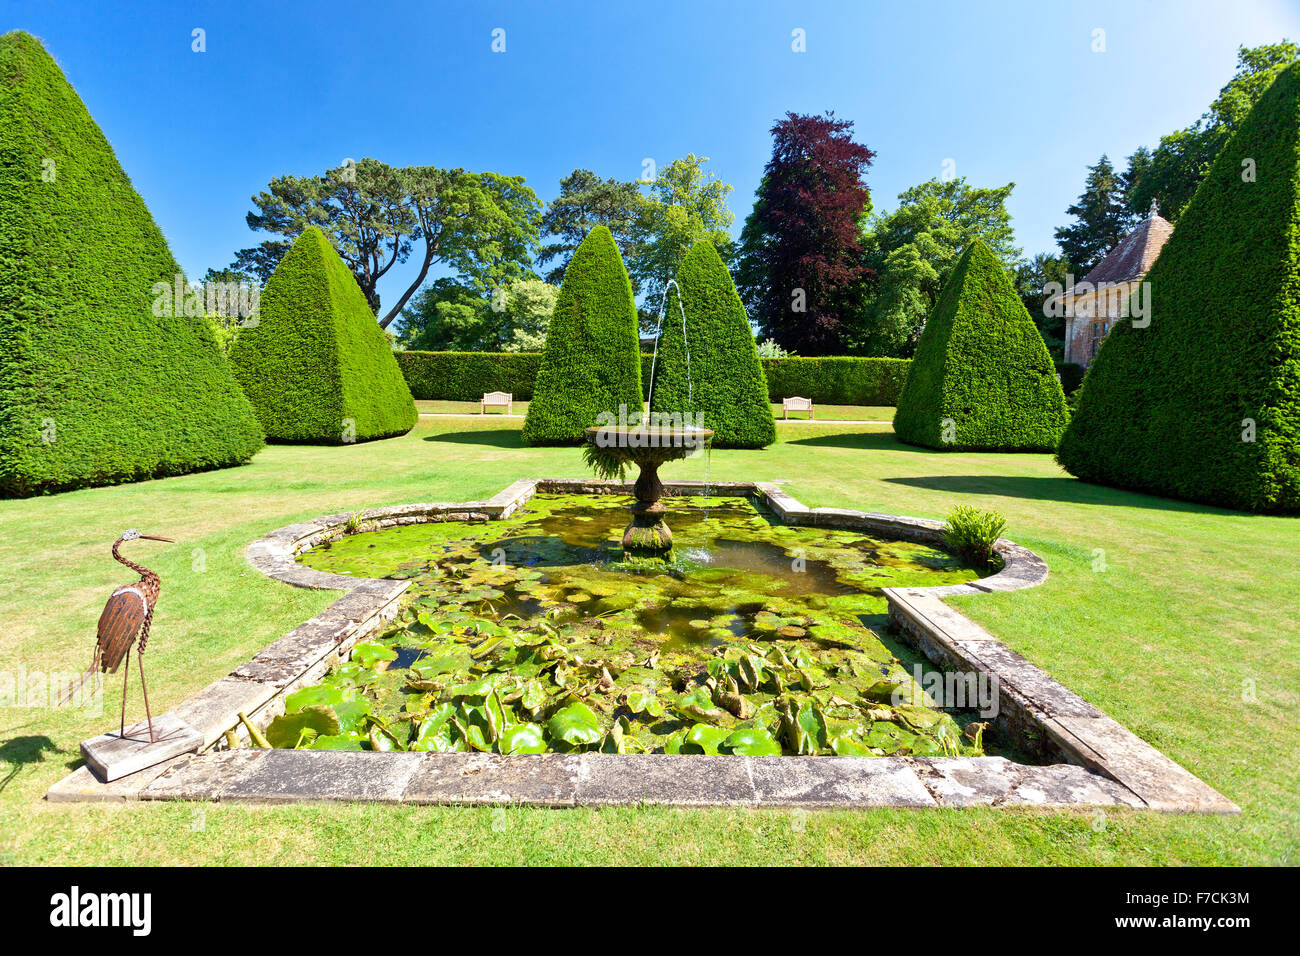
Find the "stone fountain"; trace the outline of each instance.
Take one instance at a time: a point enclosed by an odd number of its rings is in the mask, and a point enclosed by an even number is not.
[[[634,485],[634,503],[629,507],[633,517],[623,532],[622,545],[625,557],[666,559],[672,550],[672,532],[663,518],[666,508],[661,500],[665,488],[658,474],[658,468],[663,463],[684,458],[701,448],[713,437],[713,431],[707,428],[632,424],[589,427],[586,431],[586,441],[595,447],[602,458],[624,464],[633,463],[639,467],[639,473]]]

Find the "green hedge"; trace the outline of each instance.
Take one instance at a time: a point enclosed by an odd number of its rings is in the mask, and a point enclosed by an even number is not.
[[[1082,383],[1086,371],[1085,367],[1077,363],[1069,362],[1060,362],[1055,365],[1064,391],[1067,397],[1073,395]]]
[[[304,230],[278,265],[261,296],[260,322],[239,332],[231,348],[230,361],[270,440],[289,443],[338,444],[395,436],[411,430],[418,418],[412,397],[387,341],[354,277],[322,232],[315,225]]]
[[[1215,160],[1148,275],[1150,324],[1121,319],[1102,344],[1081,389],[1075,414],[1058,452],[1060,464],[1081,479],[1216,505],[1265,512],[1300,512],[1300,64],[1283,71],[1259,99]]]
[[[407,351],[394,354],[415,399],[478,402],[485,392],[500,391],[511,393],[516,401],[531,400],[542,353],[436,352]]]
[[[153,288],[172,290],[181,271],[151,215],[78,95],[38,40],[23,32],[0,36],[0,494],[16,496],[122,482],[232,465],[248,460],[262,445],[262,429],[201,316],[191,316]]]
[[[655,369],[651,411],[663,414],[691,414],[702,417],[704,426],[714,431],[712,445],[721,448],[760,448],[775,442],[775,429],[767,386],[745,310],[727,268],[711,242],[702,239],[683,258],[669,296]],[[687,336],[683,343],[683,314]]]
[[[771,401],[778,402],[784,398],[796,396],[809,398],[818,404],[895,406],[907,376],[910,359],[866,357],[787,357],[760,359],[767,381]]]
[[[1069,419],[1064,394],[1048,349],[1000,262],[982,241],[976,239],[964,251],[925,324],[894,418],[895,435],[904,442],[943,450],[1054,451]]]
[[[638,324],[632,289],[620,252],[607,226],[594,227],[572,256],[557,298],[521,437],[525,444],[572,444],[583,440],[585,429],[596,424],[600,413],[619,414],[620,405],[625,405],[629,414],[642,408],[641,369],[638,352]]]
[[[807,397],[820,404],[894,406],[906,380],[910,359],[862,357],[815,357],[759,358],[767,382],[769,398],[774,403],[793,396]],[[510,391],[516,400],[530,400],[542,353],[438,352],[406,351],[395,355],[414,397],[419,400],[478,401],[486,391]],[[641,354],[643,388],[648,392],[652,357],[650,353]]]

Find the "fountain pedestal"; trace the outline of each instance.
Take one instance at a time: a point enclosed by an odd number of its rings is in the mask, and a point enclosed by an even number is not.
[[[587,428],[587,441],[601,449],[602,453],[623,462],[636,464],[640,470],[633,489],[635,501],[630,507],[633,517],[623,532],[622,545],[625,557],[665,559],[672,553],[672,533],[664,519],[667,507],[661,502],[664,486],[658,475],[658,467],[665,462],[686,457],[706,443],[713,435],[712,430],[696,428],[664,428],[653,426],[607,426]]]

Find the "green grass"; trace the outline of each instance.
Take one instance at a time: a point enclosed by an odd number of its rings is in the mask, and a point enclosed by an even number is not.
[[[1294,560],[1295,519],[1237,514],[1079,483],[1062,473],[1049,456],[930,452],[896,443],[887,426],[786,425],[766,451],[726,451],[666,466],[667,476],[776,480],[806,503],[940,518],[957,502],[999,510],[1009,519],[1009,535],[1045,556],[1053,575],[1040,589],[959,600],[963,609],[1011,645],[1241,805],[1241,818],[1217,818],[1114,811],[875,811],[796,814],[779,811],[642,809],[574,810],[357,806],[242,807],[235,805],[47,805],[42,793],[79,762],[78,741],[114,724],[120,685],[109,684],[103,716],[40,707],[0,709],[0,862],[37,863],[702,863],[1119,864],[1296,863],[1300,834],[1297,700],[1300,683],[1300,564]],[[288,521],[382,504],[484,498],[520,475],[581,476],[578,449],[520,447],[518,421],[423,420],[405,437],[346,447],[271,446],[242,468],[20,501],[0,501],[0,581],[8,609],[0,670],[81,670],[89,660],[97,616],[110,589],[128,577],[108,556],[108,544],[126,526],[179,539],[175,545],[135,542],[127,553],[162,573],[164,584],[148,655],[154,708],[170,708],[331,602],[336,593],[304,591],[266,579],[243,563],[245,544]],[[1255,680],[1256,702],[1242,701],[1245,680]],[[1106,570],[1094,570],[1095,549],[1103,550]]]
[[[892,421],[895,411],[894,406],[823,405],[817,404],[814,408],[815,415],[821,420],[872,421]],[[466,402],[439,400],[416,400],[417,410],[423,414],[480,414],[479,402]],[[526,415],[529,401],[517,400],[513,404],[513,414]],[[782,404],[776,403],[772,405],[773,415],[779,420],[782,415]],[[807,412],[792,412],[791,420],[807,419]],[[493,408],[486,414],[501,415],[503,411]]]

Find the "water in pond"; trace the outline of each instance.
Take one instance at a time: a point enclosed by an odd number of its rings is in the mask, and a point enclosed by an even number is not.
[[[978,728],[967,715],[940,712],[911,677],[912,660],[882,633],[887,609],[879,588],[960,583],[978,576],[952,555],[925,545],[876,539],[854,532],[787,526],[740,498],[666,498],[676,546],[672,565],[624,565],[619,547],[628,501],[614,496],[540,495],[507,521],[425,524],[351,535],[308,552],[299,560],[322,571],[366,577],[398,577],[412,580],[403,611],[387,632],[363,644],[320,685],[290,695],[286,713],[267,730],[275,746],[525,753],[595,749],[619,752],[786,754],[970,754],[982,752]]]

